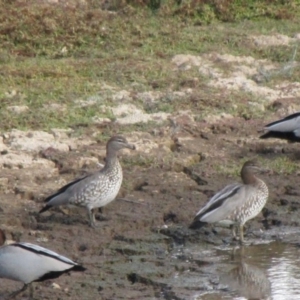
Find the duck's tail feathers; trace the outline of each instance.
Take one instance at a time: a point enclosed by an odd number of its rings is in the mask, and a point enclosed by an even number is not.
[[[74,265],[74,268],[73,266],[72,271],[81,271],[82,272],[86,270],[87,269],[80,265]]]
[[[292,141],[300,141],[300,138],[296,136],[295,136],[294,132],[283,132],[273,131],[269,131],[264,134],[260,136],[260,139],[277,138]]]
[[[39,211],[39,215],[40,214],[50,209],[52,206],[48,205],[46,205]]]
[[[198,229],[204,226],[206,223],[201,221],[197,218],[197,219],[195,218],[193,222],[190,224],[189,228],[192,229]]]

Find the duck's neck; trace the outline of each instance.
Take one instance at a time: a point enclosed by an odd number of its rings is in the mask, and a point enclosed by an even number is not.
[[[110,149],[108,149],[107,152],[105,166],[104,168],[107,169],[109,169],[113,167],[119,163],[117,153],[117,151]]]
[[[258,183],[258,179],[250,170],[246,168],[242,168],[241,173],[241,177],[244,184],[253,185],[254,185]]]

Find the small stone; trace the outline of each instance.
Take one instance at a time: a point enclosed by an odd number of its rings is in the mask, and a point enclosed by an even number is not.
[[[52,283],[52,285],[51,286],[55,289],[61,289],[61,287],[56,283]]]
[[[39,242],[43,242],[47,243],[49,241],[48,238],[44,237],[39,237],[41,238],[37,238],[36,241]]]

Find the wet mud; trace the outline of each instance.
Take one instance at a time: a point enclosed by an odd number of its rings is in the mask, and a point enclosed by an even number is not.
[[[275,288],[271,273],[274,259],[283,259],[285,251],[293,254],[288,262],[295,261],[300,249],[299,186],[297,173],[291,175],[279,174],[273,171],[260,175],[269,186],[270,194],[269,201],[259,216],[247,223],[245,233],[246,244],[242,249],[232,240],[230,229],[209,225],[195,231],[187,229],[196,213],[212,195],[227,184],[240,180],[238,176],[223,176],[219,174],[220,166],[256,156],[271,160],[279,156],[285,155],[296,162],[299,158],[297,144],[258,140],[255,128],[261,127],[263,123],[238,119],[219,125],[198,124],[172,138],[166,136],[171,142],[173,154],[178,159],[176,164],[166,163],[163,159],[148,166],[128,163],[127,153],[120,156],[124,172],[124,181],[118,198],[97,214],[98,228],[93,229],[88,226],[88,218],[86,209],[76,207],[52,209],[41,215],[37,213],[42,206],[44,198],[63,184],[94,169],[83,170],[75,167],[78,156],[97,151],[95,145],[50,158],[57,163],[58,174],[48,174],[46,169],[2,169],[1,175],[8,180],[0,183],[1,202],[0,206],[1,224],[10,239],[31,242],[49,248],[83,264],[88,269],[84,274],[72,273],[51,281],[34,284],[35,299],[178,299],[233,299],[240,296],[262,299],[270,295]],[[22,284],[1,279],[0,290],[3,297]],[[192,164],[184,164],[189,156],[197,157]],[[134,155],[146,155],[137,151]]]

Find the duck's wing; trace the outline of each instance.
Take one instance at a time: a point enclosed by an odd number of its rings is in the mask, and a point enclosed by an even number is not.
[[[300,138],[300,112],[297,112],[286,117],[268,124],[264,128],[267,132],[261,136],[259,137],[265,139],[266,138],[273,137],[289,139],[291,140]]]
[[[1,247],[0,248],[0,277],[23,282],[25,285],[34,281],[43,281],[49,279],[53,279],[58,277],[65,273],[72,271],[84,271],[85,268],[68,258],[48,249],[29,243],[14,243]]]
[[[49,209],[53,206],[65,205],[71,203],[73,199],[86,186],[86,181],[91,179],[95,174],[94,172],[94,174],[90,174],[80,178],[76,179],[62,187],[56,192],[45,199],[44,202],[48,202],[47,203],[39,212],[39,213],[43,213]]]
[[[36,254],[53,258],[60,261],[68,264],[74,266],[79,266],[78,264],[70,259],[55,252],[40,246],[29,243],[23,242],[19,242],[21,243],[16,243],[8,245],[11,247],[18,247],[30,252],[36,253]]]
[[[53,194],[52,194],[46,198],[45,198],[44,202],[48,202],[50,201],[57,196],[64,193],[70,188],[76,185],[81,182],[88,177],[89,177],[93,174],[91,174],[75,179],[76,180],[72,181],[59,189]]]
[[[234,196],[242,185],[243,184],[237,183],[233,184],[231,184],[227,186],[213,196],[203,208],[198,211],[200,212],[197,213],[195,218],[201,219],[203,215],[208,213],[216,209],[222,205],[225,201]]]
[[[273,131],[286,132],[290,132],[300,128],[300,112],[299,112],[292,114],[284,118],[273,122],[266,125],[265,128],[266,130]]]
[[[221,218],[226,212],[221,213],[222,211],[222,206],[233,197],[238,193],[243,184],[237,183],[228,185],[213,196],[203,208],[199,210],[189,228],[196,229],[200,228],[207,223],[217,222],[212,220],[217,218]]]
[[[247,203],[255,200],[256,194],[256,189],[250,185],[239,184],[230,190],[232,191],[227,193],[223,196],[221,196],[200,216],[200,222],[213,223],[223,221],[235,221],[231,218],[234,218],[233,214],[235,214]]]

